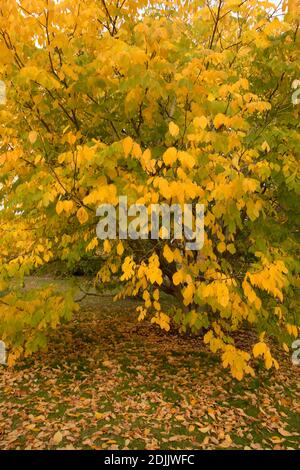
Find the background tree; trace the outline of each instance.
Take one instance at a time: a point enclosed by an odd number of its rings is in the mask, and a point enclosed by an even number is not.
[[[0,242],[0,336],[12,348],[9,358],[10,365],[22,354],[29,354],[46,344],[47,331],[76,310],[72,294],[56,294],[51,288],[29,291],[23,289],[23,277],[35,268],[58,258],[74,265],[87,256],[105,256],[105,261],[96,276],[96,282],[105,282],[117,275],[123,284],[119,296],[139,296],[143,299],[137,313],[139,320],[147,317],[168,331],[172,321],[182,330],[207,330],[204,340],[214,352],[221,351],[223,363],[238,380],[246,373],[253,374],[251,354],[235,346],[232,333],[247,325],[252,326],[258,338],[252,352],[255,357],[262,356],[267,368],[279,366],[270,349],[269,338],[276,338],[285,348],[300,331],[296,297],[297,281],[298,219],[297,198],[299,182],[297,157],[300,149],[299,130],[299,106],[292,106],[292,81],[299,78],[299,9],[296,2],[289,2],[282,16],[280,5],[252,0],[184,1],[156,2],[126,0],[110,1],[88,0],[54,2],[50,0],[2,0],[0,12],[0,77],[7,85],[7,102],[0,110],[1,237]],[[118,204],[118,196],[127,194],[129,203],[205,203],[205,244],[200,257],[193,252],[184,250],[184,243],[171,244],[168,240],[110,241],[100,242],[95,235],[97,205],[104,203]],[[162,310],[160,298],[163,291],[177,297],[178,307]]]

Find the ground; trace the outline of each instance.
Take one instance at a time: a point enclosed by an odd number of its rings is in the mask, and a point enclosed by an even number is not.
[[[199,339],[162,332],[159,328],[146,322],[137,323],[136,301],[129,299],[114,303],[112,295],[107,294],[100,297],[88,296],[81,303],[81,309],[71,321],[51,333],[48,350],[20,362],[13,368],[0,367],[0,449],[186,449],[297,449],[300,442],[300,413],[299,367],[293,366],[289,357],[282,358],[280,371],[258,369],[256,378],[248,378],[241,383],[231,378],[227,370],[222,369],[217,356],[207,351]],[[36,284],[36,279],[29,279],[28,284]],[[38,279],[39,284],[49,281]]]

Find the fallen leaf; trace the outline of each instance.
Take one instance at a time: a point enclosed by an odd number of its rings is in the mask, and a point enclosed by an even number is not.
[[[62,433],[59,431],[57,431],[54,435],[52,441],[53,439],[53,443],[57,445],[62,441],[63,437]]]
[[[206,426],[206,427],[199,428],[199,430],[201,433],[205,433],[209,432],[211,428],[210,426]]]
[[[293,435],[292,434],[283,428],[278,428],[278,430],[279,434],[285,437],[289,437]]]
[[[177,421],[184,421],[185,419],[185,417],[181,415],[178,415],[175,417]]]

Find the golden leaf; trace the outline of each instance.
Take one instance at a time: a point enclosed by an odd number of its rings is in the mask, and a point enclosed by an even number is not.
[[[172,136],[175,137],[179,134],[179,128],[174,122],[170,122],[169,125],[169,131]]]
[[[31,144],[34,144],[36,142],[38,135],[36,131],[31,131],[30,133],[29,131],[28,138]]]
[[[79,219],[80,224],[82,224],[86,223],[89,217],[88,218],[88,214],[84,207],[80,207],[77,212],[76,214],[78,221]]]

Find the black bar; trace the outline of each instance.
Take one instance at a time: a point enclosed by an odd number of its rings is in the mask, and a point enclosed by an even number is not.
[[[131,469],[136,468],[148,467],[150,469],[155,467],[167,469],[182,468],[203,468],[203,470],[209,470],[206,464],[215,465],[219,465],[221,470],[226,463],[241,470],[246,466],[252,467],[252,470],[257,470],[253,466],[257,464],[269,464],[273,462],[280,465],[284,465],[284,468],[297,468],[300,462],[299,451],[250,451],[228,450],[204,451],[178,451],[174,450],[166,451],[81,451],[61,451],[0,451],[0,468],[4,470],[6,464],[23,465],[25,464],[30,465],[32,469],[48,467],[56,470],[55,466],[60,466],[73,463],[78,466],[82,466],[86,469],[94,468],[98,469],[114,467]]]

